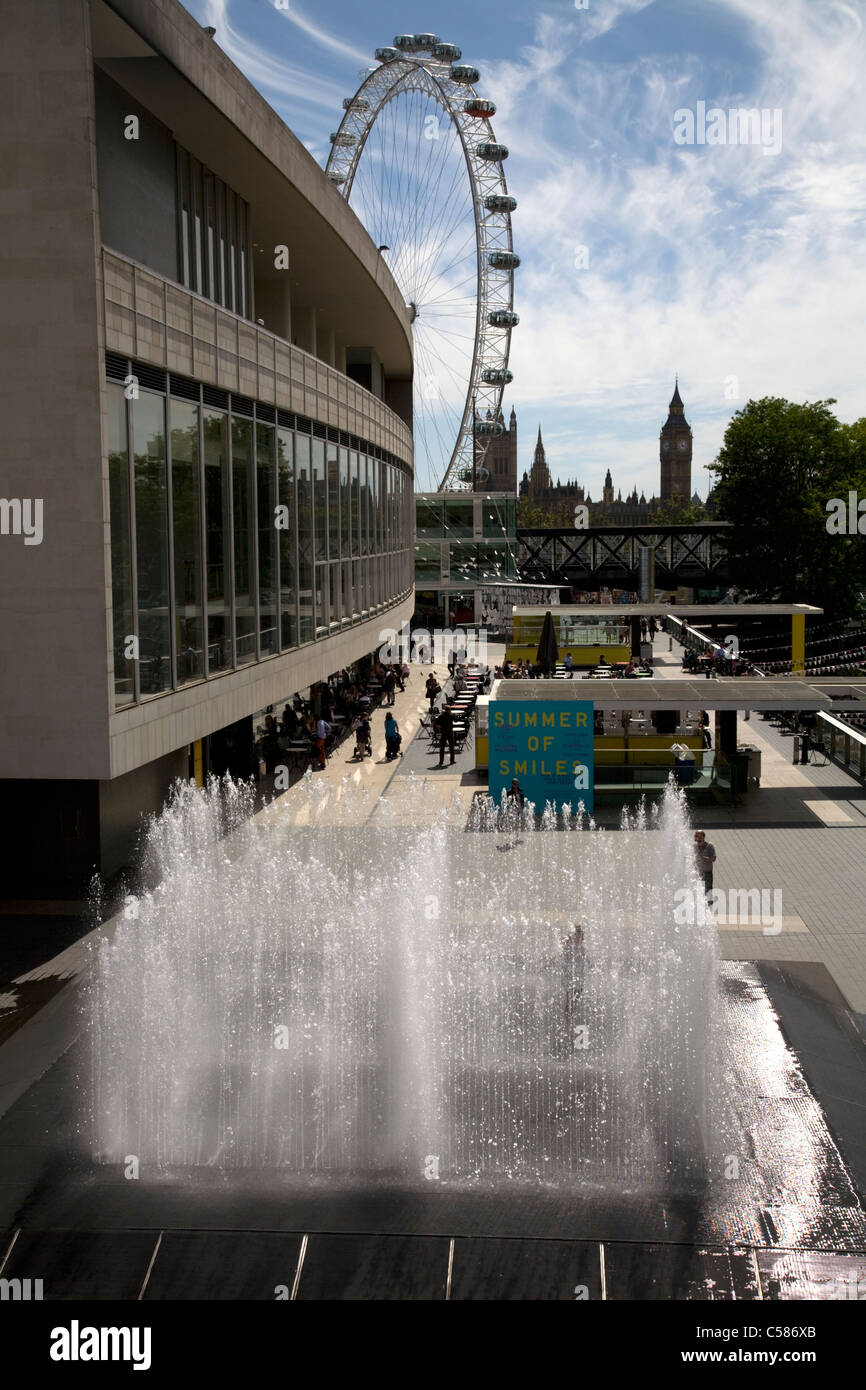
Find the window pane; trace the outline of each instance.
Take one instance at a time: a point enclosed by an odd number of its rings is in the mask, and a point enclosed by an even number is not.
[[[278,428],[277,435],[278,503],[286,511],[280,515],[280,528],[277,533],[279,541],[280,607],[281,649],[286,650],[297,645],[298,638],[297,615],[296,516],[294,470],[293,435],[289,429]]]
[[[122,385],[110,384],[106,387],[108,411],[108,435],[113,625],[113,659],[115,708],[133,702],[135,696],[134,665],[130,640],[135,631],[133,608],[131,554],[131,533],[126,399]]]
[[[192,206],[192,257],[193,263],[191,267],[193,279],[191,287],[201,294],[204,286],[203,275],[203,249],[204,231],[202,214],[203,206],[203,192],[202,167],[199,161],[190,157],[190,182]]]
[[[328,553],[331,560],[339,559],[340,553],[340,511],[338,450],[336,444],[328,443],[328,484],[329,548]]]
[[[226,238],[226,185],[220,180],[216,180],[216,187],[217,227],[219,247],[217,300],[225,307],[229,307],[228,301]]]
[[[330,617],[329,588],[329,571],[327,562],[320,562],[315,564],[315,601],[316,623],[316,636],[321,637],[327,634]]]
[[[351,528],[351,499],[348,449],[341,447],[339,451],[340,491],[340,537],[341,553],[344,557],[351,554],[350,534]]]
[[[297,484],[298,528],[298,586],[299,608],[299,642],[312,641],[314,634],[313,590],[313,489],[311,469],[311,441],[309,435],[295,434],[295,461]]]
[[[466,537],[471,538],[473,534],[473,499],[456,502],[449,501],[444,504],[445,538]]]
[[[207,283],[206,294],[213,300],[218,298],[218,276],[216,268],[216,229],[215,184],[214,175],[209,171],[205,171],[204,182],[205,204]]]
[[[232,477],[233,499],[236,663],[240,665],[255,659],[256,653],[255,613],[252,564],[253,547],[252,474],[252,421],[234,417],[232,421]]]
[[[341,615],[343,623],[351,622],[354,610],[354,604],[352,586],[352,560],[342,560],[342,606]]]
[[[276,511],[275,431],[273,426],[263,423],[256,423],[256,454],[258,529],[259,607],[260,655],[273,654],[277,649],[276,580]]]
[[[380,522],[378,512],[379,501],[378,478],[378,460],[368,456],[368,480],[370,491],[371,518],[370,523],[370,554],[377,554],[380,550]]]
[[[177,684],[204,677],[203,626],[201,591],[201,561],[199,449],[199,406],[189,402],[170,400],[172,495],[174,539],[175,605],[177,667]]]
[[[315,560],[327,559],[327,512],[325,462],[325,446],[322,440],[312,439],[313,461],[314,526],[315,540]]]
[[[420,541],[427,539],[442,538],[442,503],[416,499],[416,539]]]
[[[138,399],[132,403],[138,600],[139,664],[142,695],[160,692],[171,688],[171,658],[170,651],[168,527],[164,397],[142,390]]]
[[[367,467],[367,457],[363,454],[359,454],[359,483],[361,547],[361,554],[366,556],[369,552],[369,524],[370,508]]]
[[[181,275],[183,285],[189,287],[191,283],[190,274],[190,265],[191,251],[190,247],[191,235],[190,187],[189,178],[189,156],[186,151],[179,148],[177,152],[180,190],[181,222]]]
[[[206,409],[203,413],[205,481],[206,570],[208,623],[208,660],[210,673],[222,671],[232,665],[231,618],[231,581],[229,548],[230,526],[227,417],[224,413]]]
[[[350,451],[350,481],[351,507],[351,553],[356,556],[360,554],[360,490],[358,464],[358,455],[356,451]]]
[[[237,240],[236,213],[236,196],[227,186],[226,193],[227,225],[226,241],[227,245],[226,263],[227,277],[227,296],[226,307],[238,312],[238,300],[236,276],[236,259],[235,255]]]
[[[238,312],[244,317],[249,317],[249,309],[247,293],[247,206],[243,199],[237,198],[237,269],[238,291]]]

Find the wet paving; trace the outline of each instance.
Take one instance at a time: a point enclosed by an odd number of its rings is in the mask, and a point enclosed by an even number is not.
[[[595,1183],[430,1180],[409,1183],[401,1176],[241,1171],[223,1172],[215,1167],[134,1178],[91,1163],[75,1103],[86,1063],[80,1041],[0,1120],[0,1260],[4,1279],[43,1279],[45,1299],[544,1299],[850,1300],[866,1298],[866,1217],[863,1206],[862,1112],[866,1103],[866,1050],[857,1027],[821,966],[721,962],[725,1025],[724,1105],[705,1182],[667,1182],[660,1190]]]

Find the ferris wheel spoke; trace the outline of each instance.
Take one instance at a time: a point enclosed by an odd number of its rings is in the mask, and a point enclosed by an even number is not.
[[[467,99],[478,102],[465,66],[452,66],[454,47],[430,48],[429,39],[407,36],[395,40],[395,47],[376,52],[381,66],[370,69],[348,103],[327,167],[346,200],[387,255],[388,267],[406,302],[413,305],[415,466],[418,485],[444,488],[470,482],[469,461],[486,453],[488,435],[475,445],[471,393],[478,392],[491,419],[501,408],[502,384],[478,386],[484,366],[505,366],[511,335],[492,339],[486,328],[488,305],[511,309],[512,282],[491,280],[481,271],[489,251],[496,250],[504,264],[494,267],[511,276],[518,261],[511,251],[510,213],[516,204],[508,195],[488,109],[466,112]],[[497,194],[495,205],[478,216],[481,201],[489,191]],[[508,317],[494,326],[511,329],[517,317]]]

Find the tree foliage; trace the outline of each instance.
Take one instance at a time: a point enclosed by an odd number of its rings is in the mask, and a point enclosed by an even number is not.
[[[833,617],[855,612],[866,578],[866,536],[830,534],[827,528],[829,502],[853,491],[866,498],[866,419],[845,426],[831,412],[835,399],[800,404],[771,396],[749,402],[730,419],[717,460],[710,468],[715,473],[714,516],[734,525],[727,544],[731,582],[759,601],[808,602],[824,608]]]

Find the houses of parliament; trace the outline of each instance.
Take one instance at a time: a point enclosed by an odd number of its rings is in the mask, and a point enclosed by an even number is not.
[[[693,448],[692,431],[686,419],[677,380],[666,418],[659,435],[660,494],[647,500],[644,493],[638,494],[636,488],[624,498],[619,488],[615,494],[611,471],[607,470],[600,499],[593,499],[590,494],[577,480],[554,484],[547,463],[540,425],[531,468],[524,472],[518,487],[517,434],[516,414],[513,408],[505,432],[491,440],[485,461],[488,474],[481,487],[495,491],[517,492],[521,498],[553,511],[571,514],[575,505],[584,504],[589,508],[591,520],[626,525],[641,525],[648,521],[659,503],[675,497],[700,504],[700,497],[691,491],[691,471]]]

